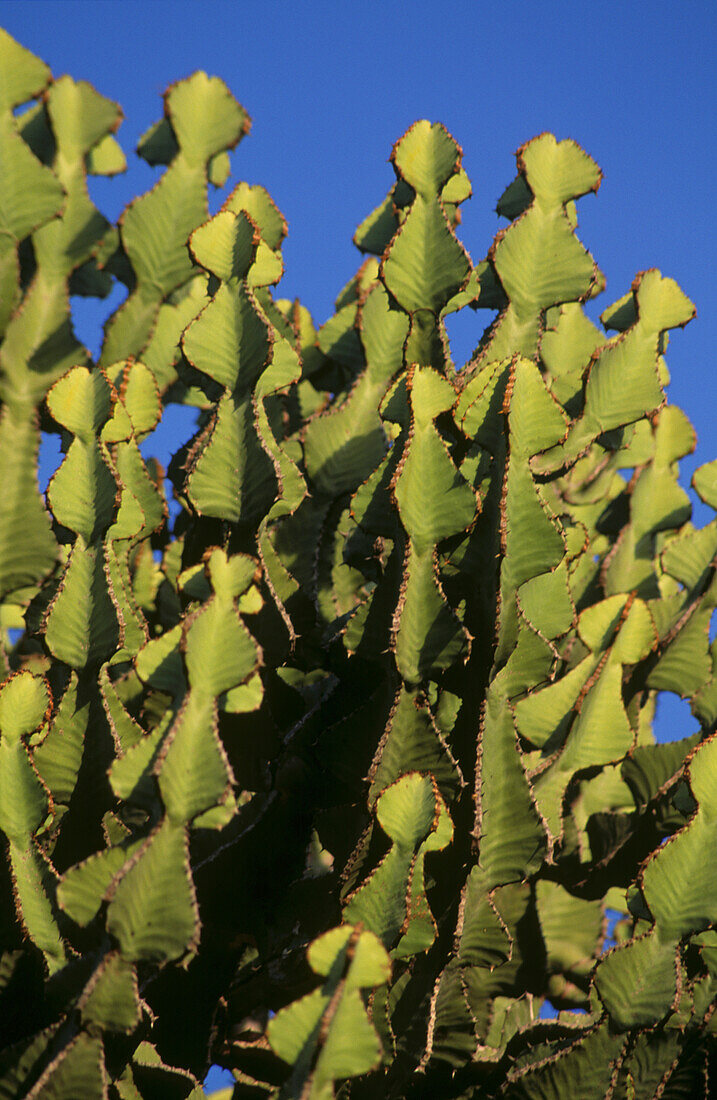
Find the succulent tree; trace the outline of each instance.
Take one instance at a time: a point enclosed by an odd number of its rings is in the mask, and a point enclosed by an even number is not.
[[[112,226],[90,201],[85,176],[123,171],[118,108],[83,81],[53,77],[41,61],[0,31],[0,1020],[0,1098],[196,1098],[211,1063],[234,1072],[233,1097],[669,1098],[707,1096],[714,1090],[717,975],[717,649],[708,638],[716,596],[717,520],[696,529],[678,465],[697,443],[687,416],[667,401],[666,334],[692,320],[695,307],[671,278],[646,270],[594,325],[584,308],[606,282],[577,235],[576,200],[600,187],[600,168],[575,142],[543,134],[518,149],[516,176],[497,203],[507,225],[475,266],[455,233],[471,188],[455,140],[440,123],[416,122],[393,146],[394,187],[354,234],[363,263],[319,329],[302,303],[280,297],[285,220],[263,187],[240,183],[210,218],[206,190],[229,179],[229,152],[247,132],[250,120],[221,80],[200,72],[166,91],[163,116],[137,147],[160,177]],[[128,296],[108,320],[97,363],[75,338],[69,296],[106,296],[119,280]],[[164,470],[152,453],[152,432],[171,403],[197,409],[197,428]],[[658,692],[688,698],[699,732],[656,744],[653,727]],[[469,362],[454,363],[445,321],[453,312],[486,310]],[[39,434],[59,435],[63,458],[43,497],[37,488]],[[717,510],[717,461],[699,467],[692,484],[705,505]]]

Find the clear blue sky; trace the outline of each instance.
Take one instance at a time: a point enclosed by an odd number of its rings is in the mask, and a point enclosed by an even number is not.
[[[475,195],[465,206],[461,236],[474,261],[483,257],[498,226],[494,202],[514,174],[513,152],[522,142],[546,129],[578,141],[600,163],[605,177],[599,193],[579,203],[580,234],[607,276],[609,289],[594,305],[601,309],[628,289],[635,272],[654,265],[677,280],[698,306],[698,319],[672,339],[668,360],[673,374],[672,399],[685,408],[697,427],[703,459],[717,455],[717,431],[713,421],[714,351],[717,347],[715,235],[715,148],[717,7],[712,0],[601,2],[452,0],[451,4],[363,0],[359,3],[213,0],[2,0],[0,24],[60,73],[90,80],[100,92],[120,102],[126,115],[118,137],[129,156],[131,170],[121,178],[92,181],[94,199],[114,219],[131,197],[150,186],[155,174],[132,154],[138,137],[161,113],[161,94],[167,84],[200,68],[222,77],[253,118],[252,130],[233,156],[233,179],[265,184],[288,219],[290,233],[284,247],[286,272],[281,287],[286,296],[299,295],[320,323],[329,315],[334,296],[355,271],[359,256],[350,240],[356,225],[384,196],[394,177],[387,159],[393,142],[419,117],[442,121],[464,148],[464,161]],[[484,317],[478,313],[473,332],[461,331],[461,350],[475,346]],[[80,334],[91,348],[98,338],[85,328]]]
[[[266,186],[289,221],[282,295],[300,297],[320,324],[330,313],[334,297],[358,267],[359,255],[350,241],[356,225],[383,198],[394,177],[387,159],[393,143],[417,117],[442,121],[464,148],[464,164],[475,189],[458,232],[475,262],[484,256],[498,226],[494,203],[515,172],[514,150],[545,129],[576,140],[598,161],[605,175],[599,194],[579,203],[580,235],[608,278],[608,292],[596,301],[596,313],[628,289],[636,271],[654,266],[676,279],[697,305],[698,319],[673,337],[667,357],[672,374],[671,399],[685,409],[699,432],[698,455],[686,469],[717,456],[715,361],[717,352],[716,177],[717,6],[713,0],[618,0],[528,3],[524,0],[428,2],[317,0],[252,3],[235,0],[1,0],[0,24],[60,74],[86,79],[123,106],[126,119],[117,136],[131,160],[124,177],[92,181],[92,198],[114,220],[128,200],[150,186],[156,174],[131,154],[140,135],[161,114],[161,94],[168,84],[200,68],[222,77],[253,118],[252,130],[233,156],[232,184],[243,179]],[[104,307],[82,314],[80,337],[96,350]],[[457,330],[457,356],[465,357],[478,340],[484,318],[478,313],[473,331]],[[675,734],[669,719],[683,724],[684,712],[674,697],[664,703],[662,736]]]

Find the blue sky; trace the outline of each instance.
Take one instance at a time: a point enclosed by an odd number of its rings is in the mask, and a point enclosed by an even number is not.
[[[453,0],[450,4],[385,0],[250,3],[231,0],[1,0],[0,25],[49,64],[54,73],[85,79],[122,105],[126,117],[117,137],[129,156],[130,171],[114,180],[92,180],[92,197],[107,216],[115,220],[128,200],[150,187],[156,174],[132,154],[139,135],[161,114],[161,94],[168,84],[200,68],[222,77],[252,117],[252,131],[234,154],[231,185],[241,179],[266,186],[289,221],[282,295],[300,297],[321,324],[330,313],[335,296],[356,269],[360,256],[350,241],[356,225],[383,198],[394,177],[387,160],[393,143],[417,117],[442,121],[464,149],[464,166],[473,183],[474,198],[464,206],[460,236],[475,262],[484,256],[498,227],[494,203],[515,172],[514,150],[545,129],[576,140],[598,161],[605,175],[599,194],[579,203],[579,234],[607,276],[608,290],[595,304],[595,314],[627,290],[636,272],[652,266],[675,278],[697,305],[698,319],[672,338],[667,358],[673,376],[670,397],[688,413],[699,434],[698,454],[686,470],[717,455],[715,362],[717,319],[715,148],[717,11],[713,0],[549,2]],[[466,358],[488,318],[480,314],[455,329],[457,358]],[[96,351],[105,304],[77,315],[79,336]],[[675,697],[661,702],[663,733],[685,716]]]
[[[699,319],[673,338],[668,359],[673,375],[672,400],[684,407],[697,427],[703,460],[717,454],[717,432],[713,423],[713,348],[717,347],[715,235],[715,140],[717,7],[707,0],[589,3],[455,0],[450,4],[364,0],[360,3],[225,0],[1,0],[0,24],[60,74],[67,72],[120,102],[126,115],[118,137],[129,156],[130,171],[114,180],[92,180],[93,198],[108,216],[116,218],[127,200],[150,186],[156,174],[132,154],[139,135],[161,114],[161,94],[167,84],[200,68],[222,77],[253,118],[252,131],[233,155],[233,179],[266,185],[289,222],[282,290],[286,296],[299,295],[320,323],[330,314],[334,297],[356,269],[359,255],[350,241],[356,225],[383,198],[394,177],[387,160],[392,144],[417,117],[442,121],[461,145],[475,195],[465,206],[460,234],[474,261],[483,257],[499,224],[494,203],[514,173],[514,150],[544,129],[577,140],[601,165],[605,177],[599,193],[579,203],[580,234],[607,276],[608,290],[594,305],[597,311],[626,291],[636,271],[655,266],[676,279],[697,304]],[[486,317],[479,313],[456,335],[465,354],[475,345]],[[96,342],[103,305],[80,332],[90,347]]]

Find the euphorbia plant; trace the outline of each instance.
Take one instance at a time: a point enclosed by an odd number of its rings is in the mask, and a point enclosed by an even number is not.
[[[122,171],[118,108],[85,83],[53,78],[44,64],[3,33],[0,39],[0,625],[0,829],[3,839],[0,963],[0,1097],[195,1097],[212,1062],[234,1071],[233,1097],[673,1097],[708,1095],[715,1078],[717,683],[708,627],[716,599],[717,522],[696,530],[677,465],[696,445],[689,419],[665,400],[667,332],[691,321],[695,307],[671,279],[647,270],[594,326],[583,307],[604,289],[603,275],[576,235],[576,200],[600,187],[600,169],[575,142],[541,134],[517,151],[517,175],[497,204],[508,223],[476,266],[456,236],[459,207],[471,194],[459,147],[441,123],[416,122],[393,147],[394,187],[353,238],[365,259],[319,330],[302,303],[281,298],[283,218],[264,188],[239,182],[216,216],[208,216],[207,189],[228,179],[228,153],[248,130],[248,117],[220,79],[199,73],[167,90],[162,118],[141,140],[138,153],[164,173],[112,226],[89,201],[85,175]],[[128,296],[108,321],[98,362],[74,338],[69,295],[105,296],[119,280]],[[178,446],[167,473],[151,455],[152,432],[171,403],[199,409],[197,434]],[[689,698],[700,732],[657,745],[652,725],[659,691]],[[476,313],[476,350],[466,364],[453,362],[445,317],[466,308]],[[64,457],[43,498],[36,485],[39,432],[59,434]],[[717,461],[699,467],[692,483],[704,504],[717,509]],[[178,506],[169,520],[166,475]]]

